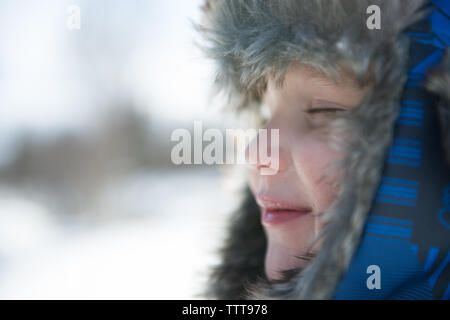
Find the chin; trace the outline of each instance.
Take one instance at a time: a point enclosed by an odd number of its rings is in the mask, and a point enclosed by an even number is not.
[[[269,228],[265,228],[267,240],[267,249],[265,259],[265,271],[266,275],[269,280],[281,280],[283,276],[282,272],[294,269],[304,268],[307,265],[308,261],[299,257],[305,257],[308,253],[309,246],[312,242],[313,234],[300,233],[298,228],[293,230],[292,231],[293,225],[280,225],[278,226]]]

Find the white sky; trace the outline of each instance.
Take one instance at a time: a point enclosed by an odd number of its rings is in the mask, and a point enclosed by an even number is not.
[[[39,131],[58,130],[88,125],[93,116],[110,102],[121,98],[130,99],[153,115],[169,121],[203,118],[208,110],[206,102],[212,72],[202,55],[193,45],[195,34],[189,24],[188,18],[198,18],[200,0],[188,0],[173,2],[160,0],[156,1],[55,1],[51,0],[29,1],[17,1],[9,0],[0,5],[0,95],[1,99],[0,114],[0,128],[2,134],[28,127]],[[77,3],[81,9],[81,30],[69,31],[66,26],[67,4]]]

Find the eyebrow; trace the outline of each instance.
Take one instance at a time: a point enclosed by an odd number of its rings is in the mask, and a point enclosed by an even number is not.
[[[312,106],[314,108],[325,108],[323,107],[342,109],[346,110],[347,109],[351,107],[349,106],[343,105],[338,103],[326,100],[319,99],[315,99],[314,101],[313,99]]]
[[[313,66],[307,64],[299,63],[296,63],[292,64],[292,69],[295,70],[300,70],[305,73],[309,80],[316,80],[326,84],[335,85],[339,83],[335,81],[328,75],[323,71]],[[344,79],[346,78],[344,74],[342,74],[342,78]],[[339,75],[338,78],[340,78]]]
[[[306,70],[309,81],[310,80],[316,81],[325,85],[332,86],[349,86],[358,89],[360,86],[353,76],[352,76],[347,72],[343,71],[338,74],[336,79],[331,78],[323,72],[311,66],[306,65]],[[297,66],[293,68],[298,68]]]

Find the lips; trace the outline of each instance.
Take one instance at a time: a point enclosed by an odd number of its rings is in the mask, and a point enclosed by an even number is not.
[[[277,225],[283,223],[287,223],[304,216],[312,212],[311,208],[307,206],[301,205],[288,201],[274,197],[270,197],[266,195],[262,195],[255,198],[262,211],[261,220],[264,225],[271,226]]]

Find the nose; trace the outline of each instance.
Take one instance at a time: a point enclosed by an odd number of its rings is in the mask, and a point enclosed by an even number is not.
[[[252,167],[258,170],[261,175],[272,175],[280,173],[286,170],[289,165],[287,148],[282,147],[283,136],[280,134],[281,130],[277,128],[267,126],[264,128],[258,130],[258,134],[252,139],[245,150],[246,162]]]

